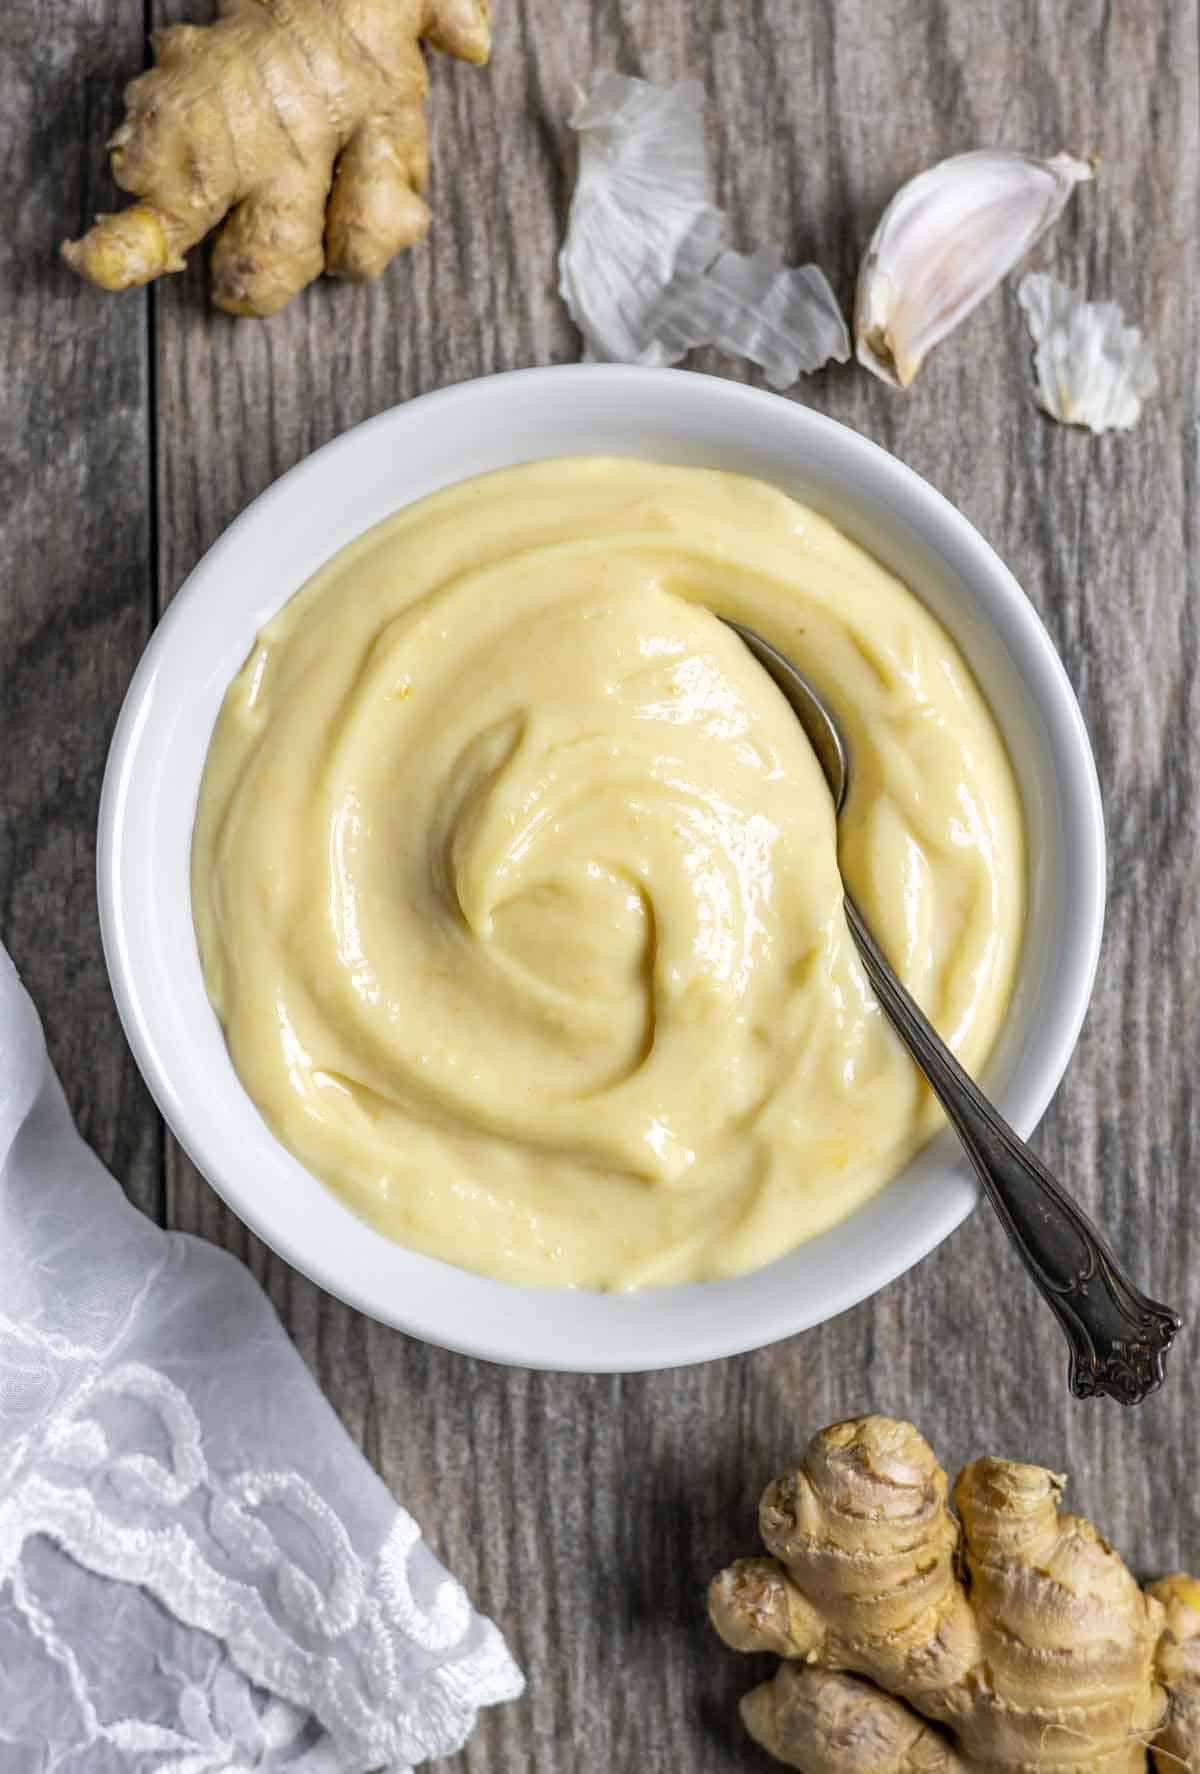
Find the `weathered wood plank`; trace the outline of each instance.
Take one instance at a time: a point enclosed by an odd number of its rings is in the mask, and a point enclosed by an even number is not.
[[[57,244],[112,196],[104,168],[103,141],[119,114],[120,88],[142,59],[141,9],[123,0],[93,0],[79,6],[12,0],[4,16],[5,53],[0,63],[0,179],[7,196],[0,238],[0,561],[0,932],[42,1010],[52,1055],[86,1136],[150,1214],[162,1212],[162,1142],[159,1124],[119,1029],[101,958],[94,886],[94,828],[104,755],[123,691],[151,626],[148,367],[144,297],[107,301],[81,285],[56,259]]]
[[[233,323],[206,310],[199,266],[158,297],[162,596],[252,495],[317,443],[390,403],[464,376],[571,356],[576,346],[556,300],[554,258],[571,183],[570,87],[596,65],[707,81],[718,185],[742,247],[772,238],[826,266],[847,299],[860,249],[898,179],[943,154],[984,142],[1103,153],[1099,183],[1081,194],[1036,262],[1123,303],[1157,340],[1165,390],[1133,437],[1100,441],[1053,428],[1032,411],[1026,344],[1011,288],[993,299],[933,358],[906,399],[852,370],[835,371],[797,393],[894,449],[970,514],[1019,573],[1063,650],[1095,738],[1110,816],[1112,901],[1099,987],[1078,1057],[1042,1136],[1042,1147],[1163,1295],[1197,1316],[1199,1214],[1190,1184],[1200,1130],[1189,1068],[1200,1026],[1200,925],[1194,845],[1200,812],[1196,631],[1188,583],[1195,566],[1196,6],[1110,8],[1101,0],[1053,1],[611,0],[505,0],[488,74],[440,64],[433,79],[435,235],[373,291],[321,286],[271,323]],[[491,1715],[455,1766],[474,1771],[766,1768],[739,1733],[733,1702],[753,1673],[709,1639],[699,1602],[709,1571],[753,1540],[753,1505],[760,1486],[824,1421],[873,1407],[918,1419],[951,1465],[982,1449],[1032,1457],[1074,1472],[1073,1497],[1141,1567],[1200,1561],[1200,1501],[1185,1469],[1191,1444],[1192,1348],[1180,1347],[1169,1389],[1132,1416],[1067,1398],[1059,1335],[1014,1267],[995,1224],[981,1214],[932,1259],[871,1303],[785,1346],[689,1372],[606,1380],[510,1373],[426,1349],[342,1309],[252,1241],[178,1160],[172,1172],[171,1219],[247,1253],[345,1421],[442,1551],[511,1634],[531,1678],[528,1699]]]

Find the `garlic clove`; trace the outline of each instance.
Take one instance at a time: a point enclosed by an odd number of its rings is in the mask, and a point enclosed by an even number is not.
[[[1062,153],[1044,161],[1015,152],[987,149],[957,155],[916,176],[898,191],[885,210],[868,247],[859,275],[855,312],[856,354],[860,363],[891,385],[903,388],[911,383],[928,351],[942,340],[987,296],[1057,219],[1076,185],[1094,176],[1091,165]]]
[[[1158,376],[1150,346],[1139,329],[1129,325],[1115,303],[1092,303],[1048,275],[1037,273],[1025,275],[1016,291],[1035,345],[1035,369],[1038,404],[1054,419],[1098,432],[1131,428],[1139,418],[1143,401],[1158,391]]]
[[[673,281],[648,323],[671,363],[696,346],[713,345],[730,356],[744,357],[762,367],[771,386],[783,390],[832,360],[847,362],[851,343],[844,318],[828,280],[815,264],[786,268],[780,246],[765,246],[748,256],[727,250],[701,276]]]
[[[570,122],[579,135],[579,170],[559,262],[560,292],[593,360],[661,365],[670,361],[648,322],[673,279],[699,277],[719,251],[722,216],[708,200],[707,156],[703,128],[704,90],[696,80],[665,88],[610,72],[597,72]]]

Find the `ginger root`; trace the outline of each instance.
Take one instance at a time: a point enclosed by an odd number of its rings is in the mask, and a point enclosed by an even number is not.
[[[110,141],[113,177],[139,201],[115,215],[102,216],[81,240],[63,243],[63,256],[76,271],[106,290],[128,289],[183,267],[185,253],[228,214],[213,253],[213,298],[218,306],[236,315],[272,314],[323,271],[358,281],[377,277],[397,252],[423,238],[431,217],[421,195],[427,177],[427,133],[422,109],[428,83],[421,42],[475,64],[486,61],[490,46],[488,0],[219,0],[219,18],[210,26],[173,25],[152,38],[157,65],[127,86],[125,119]]]
[[[769,1557],[742,1559],[717,1575],[709,1590],[709,1614],[719,1634],[736,1650],[777,1652],[784,1660],[774,1676],[744,1698],[741,1713],[751,1736],[780,1760],[808,1774],[1068,1774],[1144,1774],[1149,1746],[1159,1774],[1200,1769],[1200,1585],[1185,1576],[1169,1577],[1146,1593],[1089,1523],[1058,1509],[1064,1479],[1040,1468],[985,1457],[965,1467],[954,1488],[955,1517],[948,1506],[947,1479],[928,1445],[911,1425],[873,1416],[833,1426],[814,1437],[799,1468],[767,1487],[759,1522]]]
[[[1184,1573],[1177,1573],[1149,1586],[1149,1593],[1166,1609],[1166,1622],[1158,1644],[1155,1672],[1170,1694],[1170,1712],[1167,1724],[1153,1745],[1153,1760],[1157,1774],[1179,1774],[1182,1769],[1200,1770],[1200,1583]]]

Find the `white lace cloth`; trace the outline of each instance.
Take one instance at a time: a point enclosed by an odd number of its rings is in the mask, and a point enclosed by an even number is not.
[[[518,1695],[523,1681],[494,1625],[476,1614],[342,1430],[247,1270],[203,1241],[161,1231],[137,1212],[74,1131],[32,1004],[0,947],[0,1774],[351,1774],[400,1769],[459,1748],[471,1731],[478,1707]]]

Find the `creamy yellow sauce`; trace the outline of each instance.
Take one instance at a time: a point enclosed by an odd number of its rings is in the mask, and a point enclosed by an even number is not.
[[[522,1283],[619,1288],[728,1276],[767,1262],[838,1221],[895,1175],[937,1125],[931,1098],[875,1003],[842,916],[837,859],[900,974],[969,1068],[983,1063],[1004,1016],[1023,928],[1024,860],[1018,797],[1001,738],[957,649],[912,593],[824,520],[767,485],[731,474],[583,457],[532,464],[463,483],[405,510],[338,555],[265,627],[225,699],[208,756],[194,835],[191,898],[206,982],[239,1076],[271,1128],[310,1170],[391,1238],[456,1264]],[[853,759],[852,793],[837,832],[825,783],[798,722],[766,675],[713,610],[754,626],[803,667],[837,712]]]

